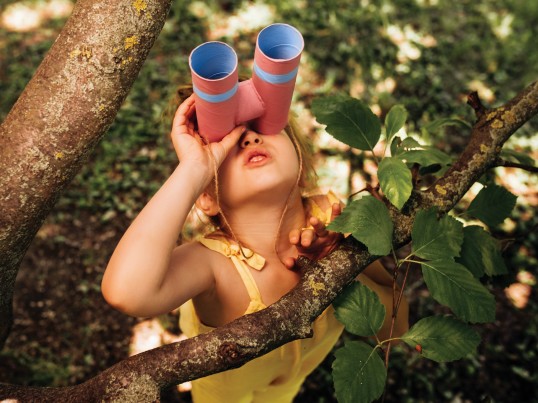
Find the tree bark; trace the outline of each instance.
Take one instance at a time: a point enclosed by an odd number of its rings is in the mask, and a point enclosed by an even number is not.
[[[98,401],[157,401],[162,388],[239,366],[292,340],[308,337],[311,332],[310,324],[357,275],[374,259],[360,243],[349,238],[329,256],[317,262],[310,262],[303,258],[298,260],[302,271],[301,281],[296,287],[276,303],[263,310],[243,317],[210,333],[180,342],[167,345],[129,358],[119,363],[81,385],[65,388],[47,389],[27,388],[4,384],[0,399],[11,399],[49,401]],[[478,119],[473,128],[468,145],[460,157],[439,181],[425,191],[416,191],[401,212],[395,209],[391,210],[394,226],[394,244],[400,246],[409,242],[415,214],[421,209],[436,206],[443,212],[449,211],[464,195],[474,182],[494,164],[505,141],[524,123],[538,113],[538,83],[535,82],[504,106],[495,109],[475,108]]]
[[[12,305],[13,289],[19,265],[33,238],[61,192],[70,182],[113,121],[164,23],[172,0],[79,0],[65,26],[24,91],[0,127],[0,204],[2,213],[0,217],[0,349],[4,343],[12,323]]]

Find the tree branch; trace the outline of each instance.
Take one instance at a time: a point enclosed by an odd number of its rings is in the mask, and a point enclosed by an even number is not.
[[[302,258],[298,259],[302,272],[300,283],[291,291],[274,304],[263,310],[242,317],[211,332],[180,342],[167,345],[130,357],[77,387],[32,389],[6,384],[0,392],[0,399],[21,399],[30,398],[41,401],[64,401],[68,402],[108,400],[129,401],[128,396],[137,396],[133,401],[157,401],[161,388],[195,379],[240,366],[290,341],[311,336],[311,324],[343,289],[348,284],[374,259],[356,241],[348,239],[330,256],[315,263]]]
[[[485,110],[477,115],[477,120],[473,127],[468,144],[459,158],[445,174],[424,194],[424,198],[428,200],[428,204],[438,206],[441,212],[447,212],[460,200],[471,186],[489,169],[493,166],[499,155],[503,145],[514,132],[532,117],[538,113],[538,82],[533,82],[517,96],[504,105],[494,109]]]
[[[77,173],[89,154],[113,121],[163,25],[172,0],[158,0],[143,2],[144,6],[130,0],[79,0],[61,33],[18,100],[0,127],[0,204],[2,213],[0,217],[0,349],[7,337],[12,322],[11,311],[14,283],[20,263],[33,238],[61,192]]]
[[[535,166],[518,163],[505,160],[501,158],[497,158],[494,163],[494,166],[499,167],[508,167],[521,169],[532,173],[538,173],[538,167]]]
[[[333,300],[366,266],[378,257],[369,254],[361,244],[351,238],[347,238],[338,249],[329,256],[317,262],[310,262],[303,258],[299,259],[298,263],[302,270],[301,280],[297,286],[276,303],[261,311],[242,317],[231,323],[206,334],[177,343],[171,344],[134,356],[121,362],[79,386],[55,389],[30,389],[5,384],[0,398],[23,398],[30,396],[35,400],[44,401],[62,400],[77,401],[82,398],[87,401],[116,399],[120,401],[157,401],[161,388],[237,367],[292,340],[308,337],[311,331],[310,324]],[[498,156],[505,141],[524,123],[538,112],[538,85],[536,81],[504,106],[491,110],[485,110],[474,125],[468,146],[456,162],[437,183],[424,192],[416,191],[401,213],[394,208],[390,210],[394,225],[394,244],[400,246],[409,243],[414,216],[421,209],[436,206],[445,214],[461,199],[473,183],[489,168]]]

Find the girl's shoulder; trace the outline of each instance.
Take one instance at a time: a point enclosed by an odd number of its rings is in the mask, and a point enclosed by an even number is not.
[[[188,267],[189,269],[196,268],[197,272],[203,271],[208,275],[214,276],[215,267],[216,268],[223,265],[222,254],[222,250],[226,248],[223,243],[210,240],[207,242],[203,240],[208,238],[200,237],[181,244],[174,249],[171,265],[177,269],[181,270],[185,267]]]
[[[208,248],[204,247],[202,243],[198,239],[195,239],[185,242],[178,246],[174,250],[174,254],[183,261],[192,263],[197,262],[201,263],[207,261],[207,259],[211,254]]]

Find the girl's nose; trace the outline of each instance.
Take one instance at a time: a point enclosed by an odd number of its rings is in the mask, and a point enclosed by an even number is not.
[[[250,130],[248,130],[241,139],[240,142],[240,147],[244,149],[245,148],[258,145],[263,144],[263,140],[261,135],[254,131]]]

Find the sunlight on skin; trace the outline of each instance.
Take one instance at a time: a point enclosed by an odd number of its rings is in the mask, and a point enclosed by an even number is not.
[[[39,28],[42,24],[48,20],[56,18],[61,18],[69,16],[73,8],[73,4],[67,0],[51,0],[34,4],[29,2],[18,2],[10,5],[4,10],[0,16],[0,26],[9,31],[16,32],[27,32]]]

